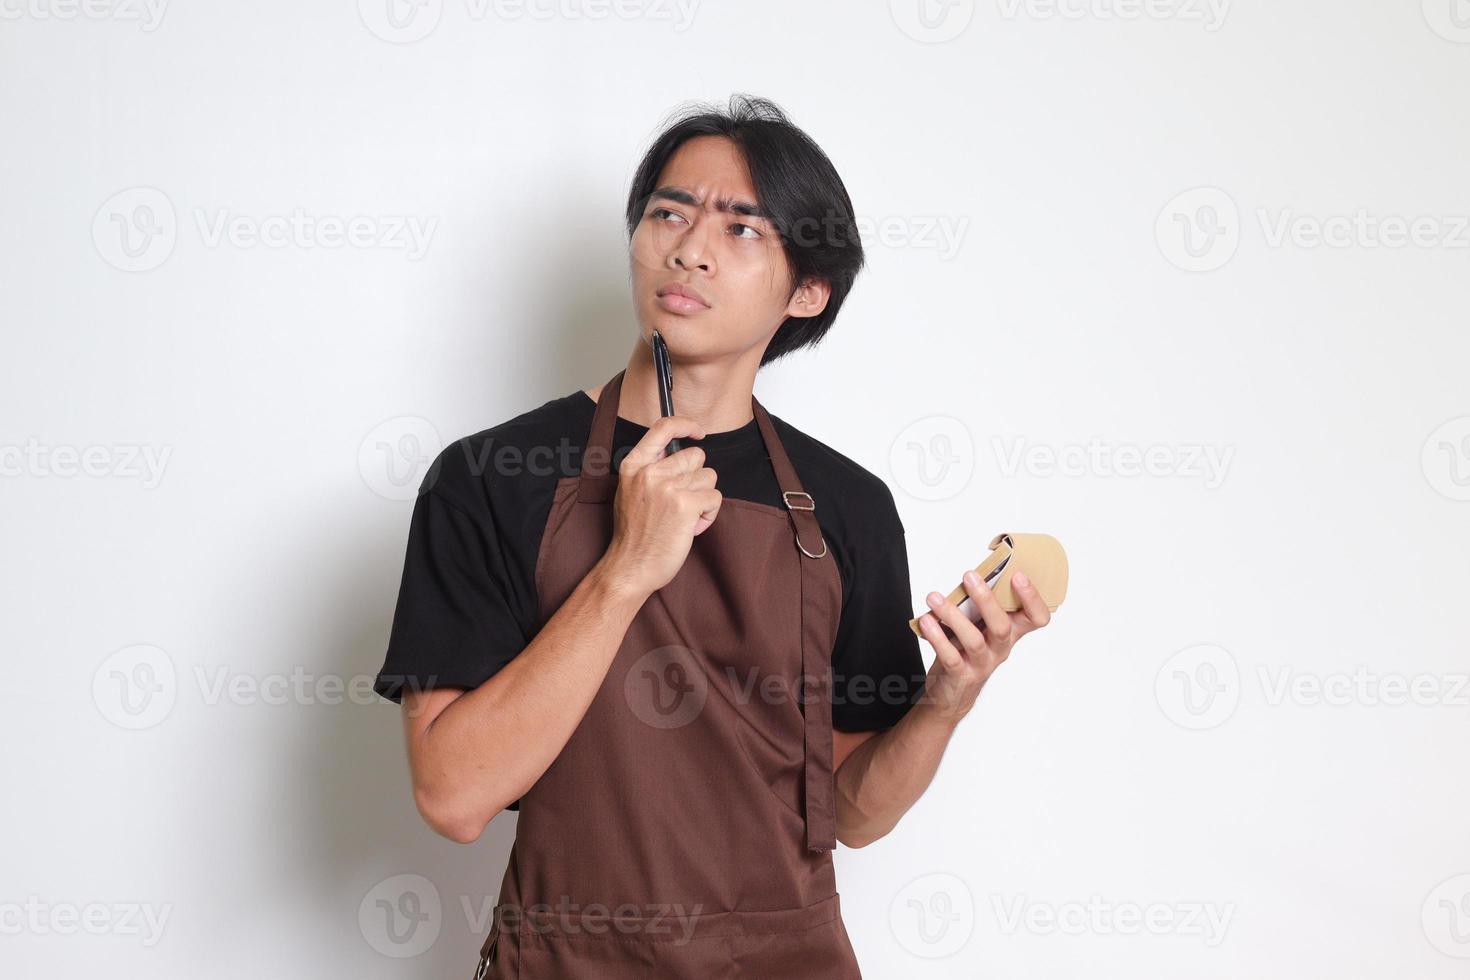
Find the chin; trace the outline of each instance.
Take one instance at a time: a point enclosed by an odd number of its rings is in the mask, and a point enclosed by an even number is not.
[[[654,307],[645,319],[645,334],[651,337],[652,330],[657,329],[666,339],[672,334],[681,330],[684,325],[681,321],[685,319],[677,314],[671,313],[659,307]]]
[[[683,322],[685,318],[659,310],[655,315],[650,318],[643,330],[643,337],[648,344],[652,344],[652,331],[656,329],[666,342],[672,356],[686,358],[706,351],[713,337],[708,330],[697,329],[691,324]]]

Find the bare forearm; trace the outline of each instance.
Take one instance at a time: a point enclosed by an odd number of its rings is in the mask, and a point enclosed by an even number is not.
[[[485,683],[453,701],[419,734],[416,746],[416,790],[423,808],[451,814],[444,822],[468,829],[458,836],[476,836],[486,823],[535,783],[556,758],[584,716],[598,690],[630,624],[647,596],[622,584],[616,568],[605,558],[585,577],[527,647]]]
[[[933,702],[922,698],[896,725],[857,747],[836,772],[837,836],[848,847],[862,847],[888,834],[929,786],[957,723],[946,717]]]

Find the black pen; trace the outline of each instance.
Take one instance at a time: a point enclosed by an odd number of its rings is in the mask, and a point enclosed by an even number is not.
[[[657,329],[652,331],[652,351],[658,382],[661,413],[664,418],[675,414],[672,397],[673,380],[672,375],[672,368],[667,346]],[[680,451],[684,446],[678,437],[669,440],[667,451],[671,454]]]

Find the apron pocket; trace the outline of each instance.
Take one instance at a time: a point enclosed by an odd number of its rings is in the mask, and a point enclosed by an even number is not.
[[[862,980],[861,973],[842,918],[835,917],[828,921],[786,932],[745,934],[731,938],[731,954],[739,965],[739,977],[753,980]]]
[[[539,910],[528,917],[514,935],[502,935],[499,953],[503,957],[509,944],[517,947],[515,976],[521,980],[809,980],[862,980],[839,910],[836,894],[807,907],[761,911],[730,911],[700,914],[668,912],[657,915],[561,914]]]
[[[736,971],[727,935],[691,935],[692,920],[675,912],[640,916],[569,913],[562,917],[553,912],[522,924],[515,937],[519,980],[736,980],[745,975]]]

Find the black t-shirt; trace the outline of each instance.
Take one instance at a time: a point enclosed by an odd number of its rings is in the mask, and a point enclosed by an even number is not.
[[[596,403],[581,389],[451,444],[440,453],[424,480],[412,513],[403,574],[387,652],[374,689],[385,698],[400,702],[403,691],[440,687],[473,688],[485,682],[529,644],[537,627],[536,563],[557,480],[578,474]],[[917,637],[909,628],[911,594],[904,532],[890,490],[879,477],[771,414],[772,421],[805,489],[816,500],[815,514],[842,577],[842,610],[832,658],[833,727],[848,732],[879,730],[897,723],[922,688],[925,671]],[[701,446],[723,496],[783,507],[780,490],[755,419],[740,427],[685,442]],[[613,431],[614,466],[648,429],[620,416]]]

